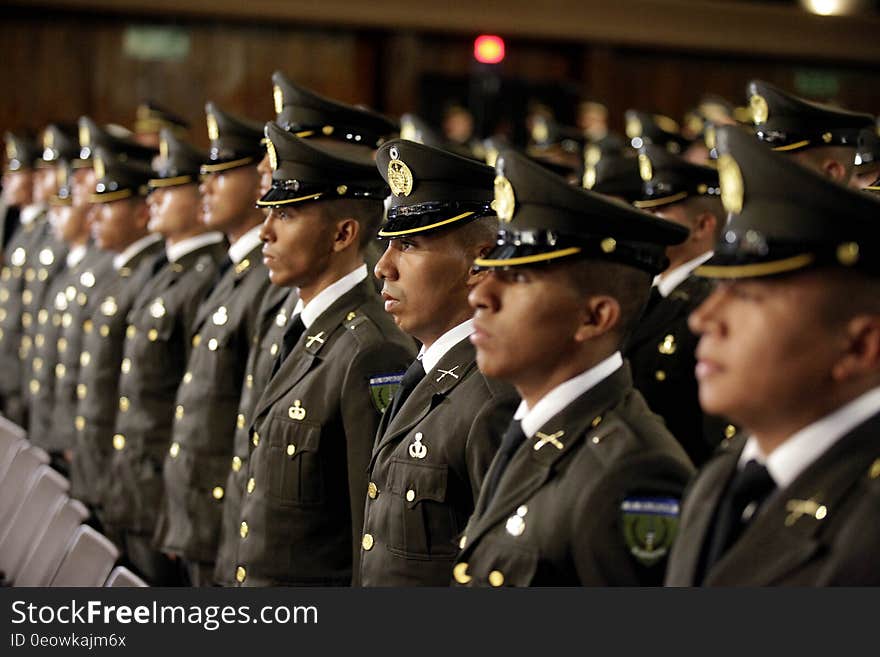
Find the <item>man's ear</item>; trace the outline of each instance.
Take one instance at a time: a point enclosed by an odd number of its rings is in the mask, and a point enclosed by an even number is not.
[[[718,224],[718,219],[714,213],[709,211],[704,211],[699,214],[692,230],[693,236],[701,241],[708,239],[713,242]]]
[[[360,229],[360,225],[358,221],[352,218],[347,218],[337,221],[333,244],[333,249],[336,253],[342,251],[354,244],[356,245],[359,239]]]
[[[842,163],[835,159],[829,158],[822,161],[821,168],[825,175],[831,179],[844,184],[848,183],[847,176],[847,169]]]
[[[468,278],[465,284],[469,287],[475,286],[485,278],[488,274],[488,270],[477,270],[475,266],[472,265],[468,273]],[[477,246],[473,252],[476,258],[484,258],[491,252],[494,247],[494,244],[488,242]]]
[[[868,315],[860,315],[853,318],[848,322],[845,330],[847,346],[842,355],[834,365],[832,371],[833,378],[838,381],[842,381],[865,376],[877,376],[880,372],[880,316]]]
[[[595,295],[586,299],[581,312],[581,322],[575,334],[575,341],[584,342],[607,334],[615,330],[619,327],[621,316],[621,306],[617,299],[608,295]]]

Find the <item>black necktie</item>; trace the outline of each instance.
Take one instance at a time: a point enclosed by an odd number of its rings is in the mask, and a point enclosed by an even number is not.
[[[491,469],[483,484],[485,499],[484,510],[488,508],[490,502],[496,491],[499,482],[514,453],[526,439],[519,420],[512,420],[503,437]]]
[[[750,459],[734,476],[720,501],[711,538],[706,551],[702,573],[707,574],[711,568],[739,538],[762,504],[776,488],[775,483],[764,465]]]
[[[642,316],[645,316],[659,303],[663,300],[663,296],[659,289],[659,285],[655,285],[651,287],[651,288],[648,300],[644,311]]]
[[[160,255],[156,257],[152,264],[151,277],[156,275],[168,262],[167,254],[163,251]]]
[[[280,350],[277,357],[273,363],[271,377],[274,377],[283,362],[293,350],[305,330],[305,326],[299,313],[290,319],[287,329],[283,336]]]
[[[421,380],[425,377],[426,373],[421,360],[416,359],[409,367],[406,371],[401,381],[400,386],[393,398],[391,407],[389,410],[389,424],[404,402]]]

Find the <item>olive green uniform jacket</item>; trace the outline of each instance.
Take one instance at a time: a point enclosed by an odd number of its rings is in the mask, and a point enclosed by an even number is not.
[[[452,565],[458,550],[458,540],[474,508],[481,484],[519,399],[512,386],[485,378],[477,369],[473,344],[466,338],[451,348],[410,394],[391,422],[383,415],[370,465],[370,478],[366,498],[364,533],[372,538],[370,547],[362,546],[359,584],[365,586],[448,586]]]
[[[461,542],[462,548],[452,572],[456,584],[474,586],[563,586],[656,585],[662,583],[666,558],[676,530],[680,497],[693,469],[684,451],[633,387],[627,363],[559,412],[514,453],[488,506],[483,494]]]

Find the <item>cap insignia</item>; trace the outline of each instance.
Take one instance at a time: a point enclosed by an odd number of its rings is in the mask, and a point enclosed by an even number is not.
[[[281,114],[283,107],[283,90],[277,85],[273,85],[273,91],[274,107],[276,114]]]
[[[716,147],[716,134],[714,126],[707,126],[704,135],[704,141],[707,148],[711,150]]]
[[[43,138],[43,145],[45,149],[52,149],[54,142],[54,133],[48,129],[44,131]]]
[[[627,118],[625,131],[627,136],[631,139],[633,139],[641,136],[643,131],[641,121],[636,117]]]
[[[670,117],[663,115],[654,115],[654,120],[658,127],[659,127],[664,131],[668,133],[678,133],[680,130],[678,123]]]
[[[390,189],[397,196],[407,196],[412,192],[413,182],[413,178],[412,173],[408,166],[399,158],[399,153],[396,147],[392,147],[389,152],[391,159],[388,164],[387,177]]]
[[[103,161],[100,157],[95,157],[93,162],[93,166],[96,177],[98,179],[104,178],[106,174],[105,166]]]
[[[168,160],[168,152],[169,150],[167,141],[163,138],[162,138],[159,145],[160,155],[161,160]]]
[[[853,266],[859,261],[859,245],[855,242],[841,243],[837,248],[837,258],[840,263],[845,266]]]
[[[582,182],[583,187],[588,190],[593,188],[596,182],[597,174],[595,167],[588,165],[585,171]]]
[[[216,119],[212,113],[208,113],[206,116],[206,120],[209,139],[213,141],[217,140],[219,137],[219,131]]]
[[[7,159],[12,160],[17,159],[17,155],[16,148],[14,141],[8,140],[6,144],[6,149]]]
[[[653,176],[653,171],[652,164],[647,154],[641,153],[638,157],[640,175],[643,181],[650,181]]]
[[[268,137],[265,140],[267,154],[269,158],[269,162],[271,167],[273,171],[277,170],[278,166],[277,155],[273,142]]]
[[[492,206],[498,217],[503,222],[508,223],[512,221],[515,208],[515,197],[513,188],[509,180],[503,175],[497,175],[494,181],[494,199]]]
[[[742,174],[740,169],[734,158],[728,154],[722,154],[718,160],[718,168],[721,191],[721,197],[724,207],[727,212],[738,214],[742,212],[743,207],[744,189],[744,184]]]
[[[765,98],[758,94],[753,94],[750,99],[750,107],[752,114],[752,119],[756,125],[760,125],[766,122],[769,116],[769,110],[767,102]]]

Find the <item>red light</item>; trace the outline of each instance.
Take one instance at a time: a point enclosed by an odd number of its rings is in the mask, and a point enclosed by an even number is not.
[[[501,62],[505,56],[505,45],[503,39],[494,35],[479,35],[474,42],[474,57],[478,62],[486,64],[496,64]]]

